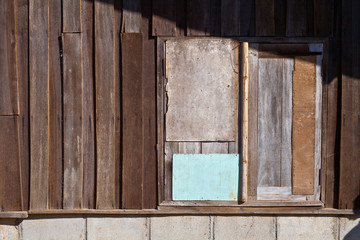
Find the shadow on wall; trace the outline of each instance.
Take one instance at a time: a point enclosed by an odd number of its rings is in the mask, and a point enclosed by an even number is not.
[[[346,234],[342,240],[359,240],[360,238],[360,222],[358,222],[358,224]]]

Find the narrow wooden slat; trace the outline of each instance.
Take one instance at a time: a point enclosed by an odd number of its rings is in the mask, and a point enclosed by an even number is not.
[[[122,208],[127,209],[142,209],[143,184],[144,158],[144,153],[143,104],[143,80],[142,76],[143,64],[143,34],[132,33],[132,34],[122,34],[122,74],[122,129],[123,133],[122,138],[122,149],[123,153],[122,158]]]
[[[152,26],[152,35],[155,36],[172,36],[176,35],[177,30],[176,25],[176,17],[177,13],[176,9],[177,5],[176,6],[177,1],[175,0],[154,0],[153,3]]]
[[[240,0],[240,12],[241,10],[240,17],[240,35],[243,36],[255,36],[256,32],[256,17],[255,4],[255,0]]]
[[[258,44],[250,44],[249,47],[249,107],[248,105],[249,113],[249,121],[248,128],[249,133],[248,158],[248,166],[249,170],[248,175],[248,200],[256,200],[257,187],[258,177],[258,148],[257,150],[258,144],[258,65]]]
[[[315,130],[316,86],[316,57],[314,56],[295,57],[295,69],[293,73],[293,112],[292,141],[293,170],[292,177],[293,194],[314,194],[315,150]]]
[[[331,36],[333,31],[332,32],[334,21],[333,15],[334,13],[334,0],[314,0],[314,22],[315,36],[320,37],[322,37]]]
[[[274,4],[274,0],[256,0],[256,36],[274,36],[275,34],[275,27]]]
[[[144,34],[143,37],[144,50],[143,55],[143,102],[144,146],[144,166],[143,189],[143,209],[149,209],[156,208],[157,204],[157,175],[156,140],[156,50],[156,43],[154,39],[150,39],[150,34]],[[142,29],[144,33],[151,32],[150,24],[151,20],[151,3],[148,1],[143,1],[142,10],[143,8]]]
[[[62,1],[62,9],[63,17],[62,15],[63,23],[63,32],[81,32],[81,22],[82,24],[81,17],[81,0],[66,0]]]
[[[63,45],[63,79],[64,129],[64,186],[63,207],[66,209],[76,209],[82,207],[83,177],[83,110],[83,85],[82,56],[81,33],[66,33],[62,35]]]
[[[286,0],[275,0],[275,7],[274,11],[275,19],[275,35],[278,37],[287,35],[286,34]]]
[[[178,36],[184,36],[186,32],[186,12],[187,0],[176,0],[176,32]]]
[[[29,61],[30,81],[30,144],[31,151],[30,190],[30,209],[48,209],[48,191],[49,187],[48,183],[49,179],[48,175],[49,173],[49,147],[48,149],[49,141],[48,119],[49,103],[49,66],[48,25],[48,12],[49,6],[47,2],[42,2],[34,0],[29,0],[29,26],[30,45],[29,49],[30,53]]]
[[[16,62],[19,87],[19,111],[20,115],[19,122],[19,132],[20,148],[22,191],[23,199],[22,197],[23,210],[29,209],[29,169],[30,165],[29,144],[29,103],[28,99],[29,95],[29,71],[28,58],[29,46],[28,42],[29,38],[28,32],[29,32],[29,21],[23,21],[23,19],[28,19],[29,13],[29,4],[28,0],[18,0],[16,4],[16,46],[17,58]]]
[[[301,0],[303,1],[295,0],[287,0],[286,29],[286,36],[307,36],[308,32],[307,31],[307,8],[306,4],[307,0]]]
[[[96,209],[111,209],[115,207],[115,119],[115,69],[114,22],[114,9],[113,0],[107,1],[95,1],[95,66],[96,110],[96,148],[97,156]]]
[[[0,76],[1,74],[0,83],[0,115],[10,115],[19,114],[18,85],[18,81],[16,71],[15,31],[15,2],[10,0],[3,0],[0,5],[0,22],[1,26],[0,33]]]
[[[91,209],[95,208],[95,142],[94,97],[94,62],[93,39],[94,35],[93,28],[94,18],[93,20],[94,9],[94,5],[92,1],[83,0],[81,4],[82,10],[82,27],[83,31],[81,35],[82,41],[81,46],[82,44],[83,74],[83,127],[83,200],[82,207]]]
[[[124,32],[127,33],[140,33],[141,31],[141,0],[123,0],[123,22]]]
[[[201,145],[201,153],[204,154],[228,154],[228,148],[229,150],[228,143],[226,142],[202,142]]]
[[[282,123],[282,110],[281,106],[282,102],[283,74],[283,59],[259,59],[258,100],[258,181],[258,187],[280,187],[281,167],[282,133],[281,129]]]
[[[240,5],[240,1],[236,0],[221,0],[221,35],[224,36],[232,36],[239,35],[240,33],[240,16],[241,12]]]
[[[164,177],[164,197],[166,201],[171,201],[172,199],[172,162],[173,154],[179,153],[179,143],[177,142],[165,142],[164,151],[165,155],[164,158],[164,172],[165,170]]]
[[[201,153],[202,145],[202,143],[200,142],[180,142],[178,143],[179,147],[179,153],[188,154],[197,154]]]
[[[19,117],[7,116],[0,116],[0,167],[0,211],[22,210],[22,206],[21,175],[19,147],[19,136],[18,131]]]
[[[196,36],[209,35],[211,31],[211,6],[211,1],[207,0],[188,0],[187,3],[187,35],[190,36]],[[216,19],[212,19],[214,22],[215,20]]]
[[[57,1],[49,1],[49,10],[50,14],[49,19],[49,208],[54,209],[62,208],[63,182],[63,146],[62,142],[63,134],[62,122],[63,118],[62,111],[62,95],[61,62],[61,29],[61,2]]]

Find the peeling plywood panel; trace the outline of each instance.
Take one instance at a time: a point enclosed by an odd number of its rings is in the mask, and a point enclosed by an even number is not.
[[[235,141],[236,137],[237,129],[238,87],[238,44],[235,40],[221,39],[204,40],[198,39],[178,39],[166,41],[166,72],[167,84],[166,88],[168,100],[167,102],[166,125],[166,141]]]

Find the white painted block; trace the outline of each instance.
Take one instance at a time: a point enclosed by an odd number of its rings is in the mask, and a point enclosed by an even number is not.
[[[334,240],[338,239],[338,218],[334,217],[278,217],[277,222],[277,234],[278,240],[305,240],[309,239],[314,240]]]
[[[77,240],[86,240],[85,219],[81,218],[55,218],[53,219],[25,219],[20,225],[20,235],[22,240]]]
[[[149,239],[156,240],[210,240],[211,236],[210,217],[206,216],[178,216],[174,217],[155,217],[151,218],[151,238]]]
[[[214,235],[216,240],[230,239],[233,240],[240,240],[244,239],[249,240],[255,240],[259,239],[264,240],[276,240],[276,217],[259,217],[245,216],[243,217],[215,217],[214,226]]]
[[[0,224],[0,240],[18,240],[19,238],[19,234],[17,224],[16,226],[15,222],[7,222],[1,221]]]
[[[360,238],[360,218],[350,217],[352,218],[340,218],[340,238],[338,239],[351,240],[359,240]]]
[[[128,240],[148,240],[148,225],[147,218],[102,218],[97,217],[93,218],[87,218],[87,240],[117,240],[121,239]]]

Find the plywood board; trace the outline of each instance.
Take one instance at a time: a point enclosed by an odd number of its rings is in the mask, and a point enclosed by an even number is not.
[[[295,69],[293,73],[293,107],[292,144],[293,166],[293,173],[292,177],[293,181],[293,194],[314,194],[315,141],[315,135],[316,85],[316,56],[295,57]]]
[[[235,201],[238,199],[240,163],[240,155],[236,154],[173,154],[173,200],[206,200],[229,201]]]
[[[232,40],[217,40],[183,39],[181,40],[170,40],[166,42],[166,75],[168,82],[166,88],[168,98],[166,118],[166,141],[235,141],[237,132],[238,79],[238,59],[237,42]]]

